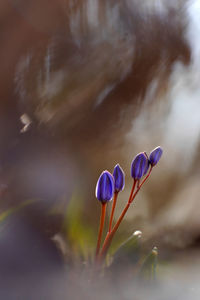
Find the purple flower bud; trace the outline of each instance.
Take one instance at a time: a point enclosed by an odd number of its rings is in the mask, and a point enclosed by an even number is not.
[[[138,154],[137,154],[135,158],[133,160],[131,166],[131,175],[134,179],[139,180],[143,176],[145,171],[147,172],[148,164],[148,158],[146,154],[147,153],[142,152]]]
[[[147,160],[146,168],[145,168],[143,176],[145,176],[146,175],[149,168],[150,163],[149,162],[148,156],[146,152],[143,153],[146,155],[148,162]]]
[[[152,151],[150,154],[149,159],[149,163],[153,166],[155,166],[158,162],[160,159],[163,152],[162,148],[159,146],[157,147],[153,150]]]
[[[111,173],[107,171],[103,171],[99,178],[97,182],[96,189],[96,195],[97,199],[103,203],[105,203],[111,200],[113,196],[114,192],[114,179]]]
[[[117,164],[114,169],[113,173],[114,181],[114,186],[115,192],[118,192],[123,190],[125,185],[125,176],[124,172],[120,166],[121,165]]]

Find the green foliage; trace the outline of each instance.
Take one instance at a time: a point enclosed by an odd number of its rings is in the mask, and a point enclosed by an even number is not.
[[[16,206],[13,207],[8,209],[1,213],[0,214],[0,223],[4,222],[7,218],[15,213],[19,212],[20,210],[29,205],[35,202],[33,201],[35,200],[28,200],[26,201],[25,201]]]
[[[155,280],[156,276],[156,272],[157,260],[158,252],[157,247],[154,247],[151,251],[147,256],[144,261],[141,267],[140,272],[139,274],[140,278],[151,280]]]
[[[132,236],[121,245],[115,253],[113,257],[113,262],[111,268],[114,269],[121,266],[125,266],[126,264],[133,265],[137,264],[139,262],[140,256],[141,244],[140,242],[142,233],[139,231],[135,231]]]
[[[84,204],[82,196],[75,192],[72,196],[65,213],[63,225],[63,231],[66,237],[69,242],[74,258],[78,259],[90,260],[93,255],[94,251],[94,246],[96,239],[95,233],[92,226],[88,223],[86,219],[84,219],[83,212]]]
[[[113,274],[117,272],[121,273],[122,269],[126,271],[126,273],[131,273],[134,278],[134,275],[139,276],[140,279],[144,279],[150,281],[155,280],[156,276],[156,272],[157,260],[158,251],[155,246],[148,255],[142,260],[142,254],[143,252],[141,240],[142,233],[139,231],[135,231],[132,236],[123,243],[113,255],[112,262],[108,268],[109,272]]]

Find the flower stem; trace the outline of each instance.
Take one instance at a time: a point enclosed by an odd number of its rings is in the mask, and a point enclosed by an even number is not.
[[[102,203],[101,210],[100,222],[99,229],[97,244],[96,249],[96,257],[98,256],[100,248],[102,235],[104,226],[106,211],[106,207],[107,203]]]
[[[145,178],[143,180],[141,184],[140,185],[140,189],[141,187],[145,182],[147,180],[151,173],[152,172],[153,166],[151,166],[149,171]]]
[[[114,235],[118,228],[126,213],[130,205],[133,201],[139,191],[143,185],[150,175],[153,167],[151,165],[151,167],[148,173],[141,183],[140,185],[138,181],[139,180],[134,180],[129,199],[117,222],[113,228],[107,235],[101,250],[99,259],[102,261],[105,257],[107,253],[109,247],[112,241]],[[137,188],[135,192],[136,193],[133,193],[136,185],[137,182]]]
[[[103,245],[102,248],[100,255],[100,260],[105,257],[106,254],[111,242],[113,237],[121,222],[129,207],[131,203],[131,201],[136,184],[136,182],[138,181],[134,180],[131,191],[128,202],[121,214],[117,222],[113,228],[107,235]]]
[[[149,172],[148,173],[141,183],[140,185],[138,181],[138,183],[137,188],[135,192],[132,197],[131,202],[132,204],[132,202],[141,188],[142,186],[148,178],[150,175],[152,171],[153,166],[151,166]]]
[[[115,209],[118,195],[118,192],[115,192],[114,195],[112,207],[110,218],[109,225],[108,233],[110,233],[111,232],[113,219]]]

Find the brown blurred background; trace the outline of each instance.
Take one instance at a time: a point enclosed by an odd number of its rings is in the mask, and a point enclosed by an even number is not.
[[[99,215],[99,204],[95,199],[94,193],[96,181],[102,170],[107,169],[112,171],[116,163],[120,163],[126,174],[126,188],[119,201],[118,211],[123,207],[131,187],[130,164],[132,159],[140,150],[149,152],[159,144],[165,149],[162,159],[127,216],[122,228],[124,236],[131,234],[136,228],[143,231],[145,241],[150,244],[154,243],[163,249],[163,255],[175,249],[183,250],[189,247],[198,246],[200,233],[198,207],[199,183],[199,145],[200,122],[199,85],[200,27],[199,16],[200,10],[198,1],[144,1],[128,0],[124,1],[100,0],[75,1],[69,0],[45,1],[2,0],[0,6],[0,64],[1,68],[0,87],[0,163],[1,184],[0,188],[2,212],[28,200],[34,203],[21,215],[17,217],[17,234],[21,236],[18,247],[21,252],[21,243],[29,244],[27,234],[21,233],[21,228],[25,227],[37,233],[46,246],[42,251],[39,243],[38,253],[49,253],[50,248],[54,249],[53,241],[49,247],[49,239],[61,232],[63,218],[69,202],[77,194],[82,195],[74,199],[79,206],[80,197],[84,204],[80,211],[87,221],[87,225],[97,230],[97,219]],[[8,234],[6,240],[12,240],[16,233],[13,228]],[[28,261],[24,274],[31,268]],[[56,266],[57,262],[59,254],[55,254]],[[57,214],[48,214],[53,209]],[[18,243],[13,239],[13,247]],[[4,252],[0,251],[0,256],[4,257]],[[30,258],[32,252],[27,248]],[[11,257],[17,253],[11,252]]]

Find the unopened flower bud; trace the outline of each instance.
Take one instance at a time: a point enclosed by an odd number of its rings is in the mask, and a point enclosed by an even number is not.
[[[135,180],[139,180],[143,176],[145,171],[147,172],[148,164],[148,158],[146,154],[147,153],[142,152],[138,154],[137,154],[135,158],[133,160],[131,166],[131,175]]]
[[[150,154],[149,159],[149,163],[153,166],[155,166],[158,162],[160,159],[163,152],[162,148],[159,146],[157,147],[153,150],[152,151]]]
[[[149,168],[150,163],[149,162],[148,156],[146,152],[144,152],[145,156],[146,154],[147,160],[146,168],[145,168],[143,176],[146,175]]]
[[[117,164],[114,169],[113,173],[114,181],[114,186],[115,192],[118,192],[123,190],[125,185],[125,176],[124,172],[120,166],[121,165]]]
[[[111,200],[113,196],[114,192],[114,179],[111,173],[107,171],[103,171],[99,178],[97,182],[96,189],[96,195],[97,199],[103,203],[105,203]]]

